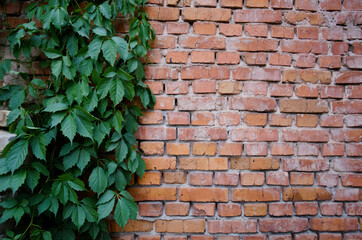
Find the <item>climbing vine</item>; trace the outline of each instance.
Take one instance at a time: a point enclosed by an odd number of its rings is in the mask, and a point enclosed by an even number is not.
[[[5,148],[0,159],[0,191],[11,191],[11,197],[4,200],[0,205],[3,209],[0,222],[14,221],[14,230],[7,232],[7,239],[110,239],[107,226],[106,217],[113,212],[115,221],[123,228],[130,218],[135,219],[138,211],[136,203],[126,189],[135,174],[142,177],[145,170],[145,163],[141,158],[134,135],[138,126],[137,119],[141,114],[141,108],[153,108],[156,98],[143,82],[144,72],[142,61],[150,47],[150,43],[154,38],[154,31],[141,8],[147,0],[117,0],[78,2],[74,0],[49,0],[33,2],[25,10],[29,21],[9,31],[8,36],[9,46],[17,62],[41,61],[41,66],[50,72],[45,76],[36,76],[31,68],[28,73],[10,71],[11,62],[7,59],[0,63],[0,80],[9,71],[22,77],[26,83],[21,85],[8,85],[0,88],[0,103],[7,105],[10,111],[7,120],[9,131],[17,135]],[[129,17],[129,33],[122,36],[116,35],[114,22],[118,16]],[[41,55],[35,60],[32,53],[40,49]]]

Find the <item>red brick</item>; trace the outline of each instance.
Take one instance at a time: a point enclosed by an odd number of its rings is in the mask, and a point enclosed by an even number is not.
[[[321,150],[322,156],[343,156],[345,151],[344,146],[344,144],[338,143],[330,143],[328,144],[323,144]]]
[[[189,23],[181,22],[167,22],[166,25],[166,27],[168,34],[173,34],[177,35],[182,34],[187,34],[189,31]]]
[[[177,39],[173,36],[157,36],[155,40],[152,42],[151,47],[154,48],[168,49],[172,49],[175,48],[175,41]]]
[[[164,143],[162,142],[151,142],[145,141],[140,143],[140,149],[143,153],[145,155],[163,155],[164,153]]]
[[[268,91],[268,83],[264,82],[251,82],[247,81],[249,82],[245,82],[243,86],[243,92],[247,94],[254,95],[262,95],[266,96]]]
[[[197,142],[193,143],[193,154],[196,155],[200,156],[201,155],[212,156],[216,155],[217,148],[217,144],[212,142],[210,143]]]
[[[345,120],[347,128],[348,127],[357,127],[362,126],[362,116],[354,115],[347,115],[349,116],[345,116]]]
[[[274,111],[276,107],[276,103],[275,99],[271,98],[263,98],[251,97],[247,98],[243,97],[232,97],[231,96],[229,105],[230,109],[237,110],[244,110],[261,112],[265,112]]]
[[[198,157],[200,158],[180,158],[179,161],[179,169],[188,170],[216,170],[214,171],[223,170],[227,170],[228,168],[228,159],[226,158],[221,157],[215,158],[204,158]]]
[[[296,0],[295,5],[296,9],[299,10],[316,11],[317,11],[318,7],[318,1],[316,0]]]
[[[362,67],[361,68],[362,60],[362,56],[348,56],[344,57],[344,65],[349,68],[352,69],[361,69]]]
[[[189,155],[190,153],[190,144],[188,143],[167,143],[166,146],[166,153],[169,155]]]
[[[251,186],[255,185],[260,186],[264,184],[265,176],[264,178],[264,173],[261,173],[257,172],[255,173],[241,173],[240,175],[241,185],[247,186]]]
[[[192,215],[195,216],[213,216],[215,215],[215,211],[216,205],[215,203],[194,203],[192,207]]]
[[[216,5],[216,0],[196,0],[195,5],[198,6],[206,6],[215,7]]]
[[[213,179],[213,173],[189,173],[189,184],[192,185],[204,185],[202,186],[212,185]]]
[[[361,39],[362,37],[362,32],[360,28],[356,28],[352,27],[350,28],[348,28],[347,31],[347,39],[351,40],[356,39]]]
[[[245,0],[245,6],[249,7],[250,8],[268,8],[268,0]]]
[[[271,0],[271,6],[272,8],[281,9],[292,9],[293,7],[293,0]]]
[[[242,34],[242,26],[239,24],[220,24],[219,26],[219,30],[220,34],[222,34],[226,36],[241,36]],[[234,0],[236,1],[238,0]]]
[[[214,181],[215,185],[227,185],[234,186],[238,185],[239,175],[239,173],[226,173],[216,172],[215,174]]]
[[[274,39],[256,38],[245,38],[241,39],[231,39],[230,42],[230,47],[231,49],[243,52],[247,52],[266,51],[264,52],[276,51],[278,47],[278,41]]]
[[[346,213],[350,216],[362,216],[362,204],[360,203],[347,203],[345,204],[346,208]]]
[[[194,219],[182,220],[176,219],[174,220],[156,220],[155,223],[155,231],[157,232],[178,233],[202,233],[205,231],[206,227],[206,221],[203,219]]]
[[[338,232],[345,231],[354,231],[358,229],[358,220],[354,218],[314,218],[310,219],[310,225],[312,230],[317,231],[334,231]]]
[[[171,69],[167,67],[159,67],[145,66],[145,75],[146,79],[160,80],[163,79],[174,79],[178,76],[175,76],[175,71],[171,71]]]
[[[245,129],[232,129],[230,133],[230,139],[234,141],[248,141],[252,142],[254,141],[258,142],[271,141],[277,141],[278,139],[278,131],[275,129],[270,129],[252,128],[249,128]]]
[[[283,66],[290,66],[291,64],[291,57],[288,55],[287,54],[271,53],[269,57],[269,61],[270,65]]]
[[[307,114],[298,114],[296,120],[296,126],[301,127],[316,127],[318,124],[318,117],[317,115]]]
[[[362,187],[362,174],[343,174],[341,180],[343,186],[361,187]]]
[[[270,203],[269,206],[269,215],[274,216],[292,216],[293,214],[293,208],[292,203]]]
[[[195,93],[216,93],[216,82],[213,80],[196,80],[192,82],[192,86],[194,94]]]
[[[311,50],[311,42],[309,41],[288,40],[282,40],[281,43],[281,48],[282,52],[297,53],[309,53]]]
[[[342,240],[342,234],[338,233],[339,234],[325,233],[320,233],[319,235],[319,239],[322,240]]]
[[[354,113],[362,113],[362,108],[361,101],[355,100],[357,101],[336,101],[332,102],[332,109],[333,113],[339,113],[343,114]]]
[[[301,202],[303,203],[294,203],[294,204],[296,215],[317,215],[318,213],[318,204],[316,203],[305,203]]]
[[[359,189],[349,188],[346,188],[342,189],[337,189],[335,192],[334,201],[358,201],[359,199]]]
[[[177,188],[169,187],[133,187],[128,190],[133,197],[135,201],[154,201],[171,200],[175,201],[177,198]]]
[[[218,92],[221,94],[239,94],[242,89],[242,84],[240,82],[234,81],[221,81],[223,82],[219,82],[218,87]]]
[[[209,130],[210,138],[210,139],[215,141],[218,140],[226,140],[227,138],[227,132],[225,128],[218,128],[214,127]]]
[[[356,42],[354,43],[353,44],[353,52],[356,54],[362,54],[362,43],[360,42]],[[348,50],[348,44],[347,46],[347,50],[344,51],[345,54]]]
[[[328,54],[328,45],[327,41],[312,41],[311,44],[311,52],[315,54]]]
[[[169,184],[182,184],[186,182],[187,175],[186,172],[182,171],[174,171],[170,172],[164,172],[163,175],[163,182]]]
[[[362,235],[361,233],[348,233],[344,235],[346,240],[357,240],[361,239]]]
[[[362,140],[362,129],[355,129],[351,130],[346,130],[345,133],[345,141],[348,142],[361,142]]]
[[[149,86],[152,92],[152,93],[156,95],[164,93],[163,92],[163,88],[164,90],[163,84],[162,82],[150,81],[145,81],[145,84]]]
[[[318,201],[330,200],[332,199],[332,195],[329,191],[324,188],[314,188],[310,187],[290,188],[289,187],[283,189],[283,200],[286,201],[309,201],[320,200]]]
[[[322,86],[321,91],[321,98],[343,98],[344,94],[344,88],[339,86]]]
[[[240,204],[236,203],[229,203],[225,204],[223,203],[219,203],[217,207],[219,216],[222,217],[227,217],[240,216],[242,213],[242,209]]]
[[[139,120],[140,124],[161,124],[163,123],[163,119],[162,112],[156,111],[152,112],[143,112],[143,115],[139,117]]]
[[[150,203],[142,202],[144,203],[139,203],[139,212],[141,216],[146,217],[157,217],[162,215],[162,203],[158,202],[159,203]]]
[[[330,187],[337,186],[339,179],[338,174],[326,173],[321,173],[317,174],[317,181],[318,185],[323,186]]]
[[[227,22],[229,21],[231,17],[231,13],[230,9],[226,9],[206,8],[185,8],[182,10],[182,14],[184,21],[198,21],[196,20],[203,21],[210,21],[223,22]]]
[[[318,156],[319,152],[319,148],[318,145],[314,144],[304,143],[298,143],[297,148],[297,152],[298,156]]]
[[[257,231],[257,221],[255,220],[212,220],[208,221],[208,229],[209,233],[256,233]]]
[[[244,204],[244,215],[249,217],[262,216],[266,216],[267,212],[267,204],[263,203],[254,203],[252,204]]]
[[[321,203],[320,206],[320,211],[322,215],[327,216],[341,216],[343,212],[343,204],[341,203]]]
[[[159,63],[161,62],[162,54],[161,56],[161,51],[158,49],[153,49],[153,50],[148,52],[145,57],[144,62],[151,63]],[[143,59],[142,60],[143,62]]]
[[[159,235],[141,235],[137,237],[139,238],[137,239],[142,240],[161,240],[161,236]]]
[[[275,25],[271,26],[271,37],[276,38],[287,38],[291,39],[294,38],[294,27],[284,26],[280,26]]]
[[[242,154],[242,144],[238,143],[220,143],[219,146],[219,156],[237,156]]]
[[[219,113],[218,114],[218,121],[221,126],[235,126],[239,124],[240,122],[240,113],[236,112],[221,112]]]
[[[248,202],[263,201],[279,201],[280,199],[280,189],[278,188],[253,188],[249,189],[245,188],[235,188],[231,189],[231,197],[232,201],[244,201]]]
[[[173,110],[174,108],[174,98],[172,97],[156,97],[156,102],[154,108],[156,110]]]
[[[183,97],[178,97],[177,102],[178,100],[178,110],[185,111],[190,110],[188,111],[196,110],[200,110],[198,111],[205,110],[215,110],[217,106],[219,109],[223,109],[226,103],[226,98],[218,97],[219,98],[211,97],[199,97],[181,96]]]
[[[267,114],[263,113],[247,113],[245,116],[244,120],[247,125],[256,126],[265,126],[267,122]]]
[[[318,27],[298,27],[297,30],[297,37],[301,39],[318,39],[319,29]]]
[[[239,8],[243,7],[242,6],[242,1],[236,0],[220,0],[220,3],[221,7]]]
[[[347,89],[347,94],[348,98],[353,99],[351,98],[360,99],[362,98],[362,86],[348,86]]]
[[[249,9],[247,10],[235,10],[234,13],[234,20],[237,24],[239,22],[256,23],[281,23],[282,19],[282,12],[277,10],[265,10],[253,9]]]
[[[213,113],[207,112],[195,112],[197,113],[192,113],[191,119],[191,123],[192,125],[201,126],[206,126],[210,125],[210,126],[214,125],[215,119],[215,117]]]
[[[209,36],[189,36],[185,35],[179,37],[179,43],[180,47],[187,48],[208,49],[225,49],[226,47],[226,43],[225,38],[221,37]]]
[[[289,181],[288,174],[287,172],[268,172],[266,176],[266,183],[269,185],[289,185]]]
[[[346,155],[349,156],[362,156],[362,144],[346,144]]]
[[[341,2],[341,0],[320,0],[321,8],[321,9],[329,11],[340,11],[342,7]]]
[[[348,43],[340,42],[333,42],[332,45],[332,54],[335,55],[342,55],[348,52]],[[354,46],[355,48],[355,45]]]
[[[358,0],[345,0],[343,3],[344,8],[347,10],[354,10],[354,11],[358,10],[362,10],[362,3]]]
[[[322,28],[322,34],[324,39],[329,40],[335,40],[333,41],[343,40],[343,28],[341,27],[336,27],[332,28]]]
[[[244,62],[248,65],[266,65],[267,59],[267,55],[264,53],[246,53],[242,55],[243,57]],[[257,73],[257,69],[256,71],[253,71],[252,75],[252,80],[254,75],[256,77],[259,77],[254,74]],[[264,77],[263,75],[262,77]]]
[[[135,136],[137,139],[142,140],[172,140],[176,139],[176,129],[174,128],[157,127],[145,126],[140,126],[137,130]]]
[[[329,136],[328,131],[324,130],[301,130],[300,133],[300,141],[305,142],[328,142],[329,138]]]
[[[217,64],[221,65],[224,64],[230,64],[234,65],[235,64],[239,64],[240,60],[240,54],[236,52],[219,52],[216,54],[216,58]]]
[[[180,51],[169,51],[167,54],[166,58],[166,62],[169,63],[187,63],[188,57],[188,52]]]
[[[160,22],[154,21],[150,21],[151,26],[155,29],[156,36],[157,35],[162,35],[164,31],[164,24]],[[128,28],[127,31],[119,31],[117,28],[117,32],[128,32]],[[124,23],[123,23],[119,25],[121,26],[119,27],[123,27]],[[129,25],[129,23],[127,24]],[[129,26],[127,27],[129,28]]]
[[[336,78],[336,84],[358,84],[362,83],[362,77],[361,79],[362,73],[358,71],[344,71],[346,72],[342,72],[342,74]]]
[[[317,86],[300,85],[296,87],[295,92],[298,97],[313,98],[317,98],[319,94],[319,87]]]
[[[271,146],[271,155],[275,156],[275,155],[279,156],[283,156],[292,155],[294,154],[294,147],[292,143],[272,143]]]
[[[360,160],[356,159],[344,159],[338,158],[334,160],[333,168],[337,171],[344,171],[361,172],[362,170],[362,163]]]
[[[314,173],[300,173],[292,172],[291,174],[290,172],[290,177],[291,185],[313,185],[314,181]]]
[[[145,162],[146,166],[146,170],[163,170],[176,169],[176,158],[172,157],[159,157],[149,158],[143,157],[143,159]]]
[[[194,51],[192,52],[191,53],[191,62],[194,63],[214,63],[215,61],[215,56],[214,52],[208,51]]]
[[[215,35],[216,33],[216,27],[215,23],[209,23],[199,22],[195,22],[193,25],[193,29],[195,34],[206,35]]]
[[[282,139],[287,142],[295,142],[300,140],[300,135],[298,130],[291,129],[289,130],[282,130]]]
[[[180,187],[179,190],[179,199],[180,201],[184,201],[209,202],[227,202],[229,198],[228,195],[228,189],[226,188],[194,188]]]
[[[171,125],[189,125],[190,123],[190,117],[189,113],[183,112],[169,112],[167,116],[168,120],[168,123]]]
[[[183,216],[187,215],[189,211],[190,205],[189,203],[173,202],[166,202],[165,205],[165,211],[166,215],[171,216]]]
[[[244,31],[247,36],[262,37],[267,37],[268,33],[268,26],[265,24],[247,24],[245,25],[244,26]]]
[[[268,219],[260,219],[259,222],[259,228],[261,232],[272,232],[276,233],[285,232],[300,232],[304,231],[308,229],[308,219],[304,218],[287,218],[279,219],[275,218],[272,218]]]
[[[178,20],[180,15],[179,11],[180,10],[176,8],[164,7],[144,7],[144,9],[148,15],[150,20],[169,21],[173,21]]]
[[[269,122],[270,126],[276,126],[280,127],[287,126],[291,126],[292,124],[292,117],[284,114],[271,114],[270,120]],[[276,92],[275,94],[277,94]],[[280,92],[279,94],[281,94]]]
[[[341,68],[341,57],[337,56],[320,56],[319,59],[319,66],[322,68]]]

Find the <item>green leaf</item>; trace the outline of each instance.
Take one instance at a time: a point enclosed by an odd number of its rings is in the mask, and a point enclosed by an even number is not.
[[[120,191],[124,190],[126,186],[128,183],[128,182],[123,172],[119,170],[117,170],[116,175],[116,182],[115,180],[117,190]]]
[[[120,134],[122,134],[122,123],[124,120],[122,114],[119,110],[116,110],[115,114],[114,112],[113,121],[113,125],[116,131]]]
[[[103,168],[99,167],[95,167],[97,168],[94,168],[89,178],[89,185],[91,189],[99,195],[101,193],[106,189],[107,185],[107,178]]]
[[[100,122],[96,127],[94,133],[94,138],[98,144],[99,145],[101,144],[106,135],[106,128],[104,124],[102,123],[104,122]]]
[[[52,237],[51,232],[47,231],[44,231],[42,234],[42,238],[45,240],[52,240]]]
[[[51,128],[55,127],[56,126],[61,123],[62,119],[63,120],[67,113],[65,112],[55,112],[57,113],[53,113],[51,116]]]
[[[41,163],[37,161],[36,162],[32,162],[31,165],[31,166],[39,172],[46,176],[49,176],[49,173],[46,167]]]
[[[87,58],[82,61],[81,62],[78,68],[79,72],[86,75],[87,76],[88,76],[92,73],[93,69],[93,61],[91,59]]]
[[[110,91],[110,96],[115,106],[119,104],[122,100],[125,93],[124,87],[122,81],[116,78],[113,78],[111,82]]]
[[[34,189],[38,184],[38,183],[40,176],[39,172],[36,170],[31,168],[29,169],[28,170],[26,180],[26,181],[27,184],[33,193]]]
[[[13,174],[16,169],[17,169],[23,164],[26,157],[28,153],[28,150],[29,144],[28,140],[26,140],[22,139],[17,142],[10,148],[9,152],[7,152],[6,157],[7,164],[8,170],[9,168]]]
[[[11,179],[11,175],[0,175],[0,183],[1,181],[0,188],[0,192],[2,192],[8,189],[9,188],[11,187],[9,186]]]
[[[73,190],[78,191],[86,191],[85,185],[84,185],[83,181],[79,180],[81,179],[75,178],[70,179],[72,180],[67,181],[68,184]]]
[[[19,109],[15,109],[11,111],[7,117],[7,126],[8,126],[13,122],[20,116],[21,112],[21,110]]]
[[[119,198],[116,204],[116,208],[114,214],[115,221],[123,228],[125,226],[129,219],[130,213],[130,211],[125,200],[126,199],[121,198],[120,200]]]
[[[109,5],[108,1],[105,1],[105,2],[100,5],[99,4],[99,9],[102,14],[105,18],[110,20],[112,16],[111,6]]]
[[[141,93],[140,95],[141,101],[144,107],[147,108],[147,107],[150,103],[150,99],[147,91],[144,89]]]
[[[17,207],[14,213],[14,217],[16,224],[17,225],[21,219],[24,214],[25,213],[23,208],[21,207],[18,208]]]
[[[51,66],[51,70],[53,75],[57,78],[59,77],[61,72],[62,72],[62,67],[63,63],[62,60],[58,60],[56,61],[52,61]]]
[[[143,159],[138,155],[136,158],[136,159],[138,162],[138,167],[136,171],[137,175],[141,177],[142,178],[144,173],[146,169],[146,165]]]
[[[77,128],[77,124],[75,119],[74,118],[70,113],[62,122],[61,126],[61,130],[64,135],[65,136],[72,142],[76,133]]]
[[[61,57],[62,57],[62,53],[59,51],[55,49],[48,49],[44,51],[45,55],[49,58],[51,59],[55,59]]]
[[[113,66],[117,56],[117,47],[115,42],[113,39],[109,39],[104,42],[102,46],[102,50],[104,58],[109,62],[111,66]]]
[[[32,137],[30,140],[30,144],[32,148],[33,154],[39,159],[46,160],[46,148],[45,143],[46,145],[45,138],[44,134],[41,133],[37,135]]]
[[[81,226],[82,226],[85,221],[85,213],[82,207],[81,206],[77,206],[75,210],[73,212],[71,218],[72,218],[72,222],[77,226],[78,230],[79,230]]]
[[[58,9],[53,9],[51,15],[51,20],[53,25],[58,29],[60,29],[67,24],[66,20],[67,14],[63,8],[56,8]]]
[[[41,87],[45,88],[46,86],[46,84],[40,79],[33,79],[31,82],[31,83],[40,87]]]
[[[89,112],[92,112],[98,104],[98,99],[97,92],[93,90],[90,97],[85,101],[84,106],[85,110]]]
[[[59,207],[59,203],[57,199],[53,198],[51,203],[49,209],[53,214],[54,212],[54,215],[56,215],[58,211]]]
[[[73,34],[68,38],[66,46],[68,52],[70,56],[74,57],[78,52],[78,38],[74,36],[76,35],[74,34]]]
[[[0,203],[0,206],[4,208],[8,208],[7,209],[15,207],[18,203],[15,199],[10,198],[8,199],[7,199]]]
[[[88,46],[87,56],[91,57],[91,59],[96,60],[98,59],[98,56],[100,52],[102,44],[102,40],[99,38],[95,38]]]
[[[39,204],[38,204],[37,208],[38,212],[38,215],[42,214],[44,212],[49,209],[50,206],[52,202],[52,197],[51,199],[48,195],[47,197],[45,197],[43,201]]]
[[[18,91],[13,95],[11,97],[9,103],[9,107],[10,109],[14,109],[20,107],[24,101],[25,99],[25,92],[23,89]]]
[[[64,169],[67,170],[71,168],[77,164],[79,160],[80,151],[79,148],[74,150],[70,153],[71,154],[66,155],[63,160]]]
[[[115,192],[110,190],[107,190],[99,199],[97,203],[97,205],[103,204],[110,201],[115,195]]]
[[[9,184],[9,187],[12,189],[13,193],[14,194],[24,183],[26,179],[27,173],[28,172],[24,169],[22,169],[17,171],[11,176]]]
[[[122,139],[120,143],[116,149],[116,152],[115,156],[118,163],[122,162],[126,157],[128,153],[128,149],[127,145],[123,139]]]
[[[81,136],[91,138],[89,139],[93,139],[93,124],[84,118],[79,117],[78,115],[74,115],[74,117],[76,121],[77,127],[77,131]]]
[[[127,60],[128,56],[128,44],[123,38],[117,37],[112,37],[112,39],[116,42],[117,50],[120,56],[123,60]]]
[[[107,36],[107,31],[105,29],[100,27],[97,27],[91,30],[97,35],[100,36]]]
[[[79,160],[77,164],[77,166],[82,172],[84,169],[90,161],[91,157],[90,159],[90,153],[85,149],[83,149],[80,151]]]
[[[98,205],[97,211],[98,215],[98,221],[108,216],[112,211],[114,207],[115,203],[115,199],[113,196],[112,199],[109,201],[102,204]]]
[[[14,216],[16,209],[17,208],[13,208],[11,209],[6,209],[2,214],[0,220],[0,224],[8,220]]]

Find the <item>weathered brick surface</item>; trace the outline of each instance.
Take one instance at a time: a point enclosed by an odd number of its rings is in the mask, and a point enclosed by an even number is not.
[[[362,4],[360,0],[148,0],[145,9],[158,36],[145,60],[146,83],[157,97],[155,111],[147,110],[139,119],[140,126],[136,134],[140,150],[146,163],[146,172],[142,179],[137,178],[130,191],[139,205],[139,221],[132,221],[125,227],[126,235],[121,237],[121,229],[111,221],[110,228],[116,239],[161,240],[183,240],[300,239],[360,239],[361,222],[362,122]],[[8,2],[9,24],[13,26],[24,21],[20,16],[25,1]],[[117,32],[127,33],[127,20],[120,17],[117,21]],[[35,63],[34,74],[46,74]],[[5,115],[0,113],[0,126],[4,127]]]

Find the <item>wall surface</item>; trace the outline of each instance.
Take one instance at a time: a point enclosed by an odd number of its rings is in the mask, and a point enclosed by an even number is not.
[[[361,239],[362,213],[362,127],[362,0],[152,0],[148,0],[147,12],[158,37],[148,58],[150,63],[146,68],[147,82],[157,97],[156,110],[147,112],[139,119],[141,126],[136,134],[146,162],[147,171],[142,179],[138,179],[130,190],[139,204],[139,218],[126,226],[125,233],[111,220],[110,227],[115,240],[160,240],[188,240],[331,239]],[[8,22],[15,26],[23,21],[18,16],[21,5],[13,4]],[[119,33],[127,31],[126,20],[119,18]],[[36,69],[38,75],[44,73]]]

